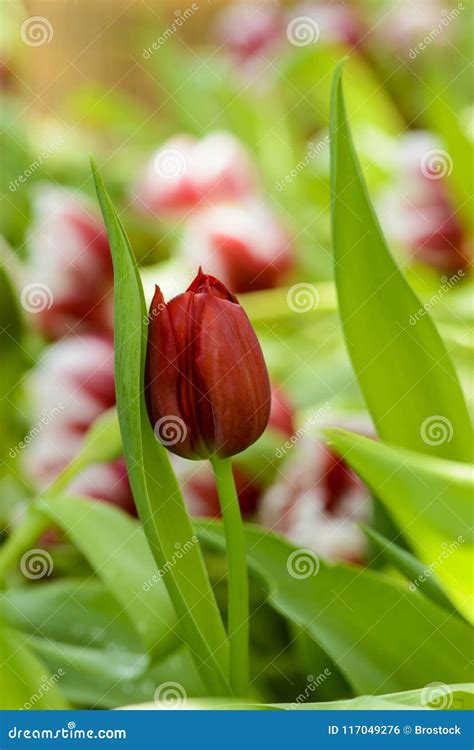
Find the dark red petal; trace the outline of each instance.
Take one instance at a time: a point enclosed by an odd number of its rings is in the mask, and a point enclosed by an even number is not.
[[[257,440],[265,428],[269,417],[271,399],[269,379],[259,342],[243,309],[239,306],[212,295],[207,295],[203,305],[201,321],[202,332],[195,362],[201,385],[212,408],[214,420],[215,439],[214,448],[216,453],[222,457],[230,456],[240,452]],[[195,304],[201,296],[196,295]]]
[[[181,438],[174,444],[168,446],[171,451],[185,457],[190,457],[190,443],[186,421],[180,410],[178,395],[180,376],[178,353],[173,326],[170,319],[169,311],[160,289],[156,287],[148,318],[149,322],[149,328],[145,375],[146,389],[145,393],[148,411],[151,423],[154,429],[160,419],[165,431],[167,418],[170,426],[178,420],[182,420],[185,428],[181,433]]]
[[[196,294],[206,293],[232,302],[238,304],[237,298],[228,290],[224,284],[215,277],[210,275],[204,274],[201,267],[199,267],[198,274],[186,291]]]

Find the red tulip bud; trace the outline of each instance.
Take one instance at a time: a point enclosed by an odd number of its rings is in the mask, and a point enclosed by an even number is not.
[[[215,455],[224,458],[239,453],[257,440],[268,423],[271,402],[269,378],[259,343],[245,312],[236,299],[218,279],[200,272],[186,291],[165,304],[158,286],[151,306],[145,380],[148,411],[157,439],[171,451],[185,458],[202,459]]]

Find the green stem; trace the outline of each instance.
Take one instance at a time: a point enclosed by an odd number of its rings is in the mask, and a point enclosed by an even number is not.
[[[7,571],[14,566],[25,552],[33,547],[42,533],[51,526],[51,521],[43,514],[38,511],[33,507],[30,507],[27,512],[22,524],[15,529],[0,550],[0,585],[3,585]]]
[[[239,504],[230,460],[211,459],[218,491],[225,532],[228,566],[228,630],[230,653],[230,684],[235,695],[243,697],[247,694],[249,674],[249,599],[245,541]]]

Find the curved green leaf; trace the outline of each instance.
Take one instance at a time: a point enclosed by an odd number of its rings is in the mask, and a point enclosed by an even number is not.
[[[186,703],[185,708],[200,710],[298,710],[342,710],[346,711],[365,710],[440,710],[472,710],[474,706],[474,688],[472,684],[466,683],[442,684],[438,688],[434,687],[431,692],[425,688],[416,690],[386,694],[378,696],[366,695],[346,700],[313,703],[269,704],[244,704],[238,701],[231,699],[225,701],[217,700],[193,700]],[[152,710],[157,708],[156,704],[131,705],[123,707],[129,709],[145,709]]]
[[[67,498],[52,498],[40,500],[37,507],[61,528],[86,558],[97,575],[105,584],[110,592],[122,606],[146,647],[156,653],[166,653],[177,645],[176,616],[162,579],[151,585],[146,585],[156,573],[156,566],[144,538],[143,532],[138,522],[107,503],[67,496]]]
[[[474,602],[472,572],[473,566],[472,492],[472,468],[466,464],[429,457],[403,449],[385,445],[347,431],[331,429],[326,431],[334,447],[370,487],[379,500],[385,505],[419,558],[426,564],[427,578],[434,571],[454,604],[470,621],[474,621]]]
[[[468,679],[473,667],[469,661],[471,629],[464,621],[384,575],[370,570],[344,565],[331,565],[320,559],[317,566],[304,550],[298,550],[285,540],[265,530],[246,526],[247,558],[251,570],[267,592],[269,604],[281,614],[304,629],[316,640],[336,664],[356,694],[381,694],[387,691],[409,690],[436,681],[451,683]],[[222,525],[216,521],[196,525],[202,541],[221,549],[225,548]],[[309,573],[303,578],[298,572],[305,574],[303,566],[298,570],[293,556],[298,554],[302,562],[307,561]]]
[[[1,627],[0,632],[0,662],[2,666],[0,673],[0,710],[39,709],[63,710],[69,707],[62,695],[59,687],[62,674],[51,674],[31,651],[27,645],[27,637],[17,631]]]
[[[157,441],[150,426],[143,395],[144,365],[146,352],[147,318],[141,283],[133,253],[119,218],[111,202],[97,168],[92,164],[97,193],[108,233],[113,258],[115,285],[115,363],[117,406],[127,468],[134,497],[149,545],[160,570],[166,569],[165,583],[179,619],[179,625],[204,682],[213,693],[228,694],[228,641],[198,543],[194,543],[192,527],[166,451]],[[176,552],[179,548],[188,550],[178,560]]]
[[[439,585],[434,574],[426,576],[426,567],[415,557],[406,550],[400,547],[373,529],[366,527],[362,527],[363,532],[374,546],[379,557],[396,568],[400,572],[416,587],[433,601],[446,609],[450,611],[456,610]]]
[[[332,224],[336,281],[341,319],[350,357],[362,391],[380,437],[386,441],[428,454],[464,461],[471,460],[473,444],[470,421],[458,378],[448,353],[429,315],[420,315],[421,303],[401,273],[389,251],[369,197],[353,144],[346,115],[340,69],[336,72],[333,86],[331,124],[331,164]],[[444,421],[451,437],[443,442],[423,438],[430,422],[435,417]]]

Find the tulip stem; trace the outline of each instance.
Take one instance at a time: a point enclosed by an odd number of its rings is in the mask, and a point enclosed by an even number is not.
[[[218,492],[225,532],[228,566],[228,632],[230,652],[230,681],[232,690],[235,695],[243,697],[247,694],[249,674],[249,598],[245,540],[238,498],[233,476],[231,461],[213,458],[211,460]]]

